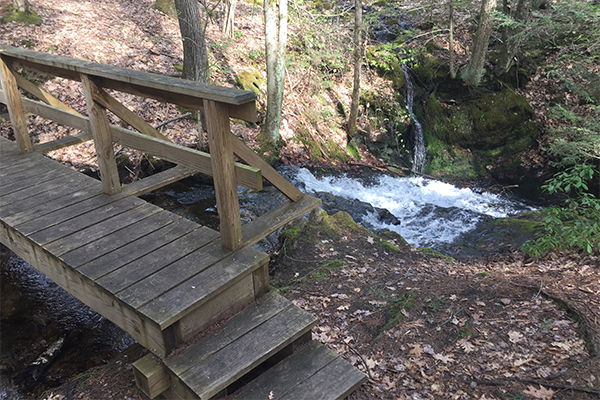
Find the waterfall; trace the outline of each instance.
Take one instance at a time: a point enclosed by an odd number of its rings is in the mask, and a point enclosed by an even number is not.
[[[406,89],[406,93],[405,100],[410,118],[414,125],[414,133],[413,137],[414,143],[412,154],[413,170],[421,173],[425,161],[426,153],[426,149],[424,141],[423,129],[421,124],[416,117],[413,111],[414,91],[414,87],[410,78],[406,65],[402,64],[401,68],[405,79]]]

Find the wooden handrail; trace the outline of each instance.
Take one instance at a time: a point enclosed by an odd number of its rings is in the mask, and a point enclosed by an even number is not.
[[[233,250],[255,242],[290,219],[318,205],[318,199],[305,197],[302,193],[230,132],[230,117],[253,122],[257,119],[256,96],[253,92],[190,81],[24,49],[0,45],[0,102],[7,103],[20,153],[27,153],[33,151],[46,152],[93,138],[104,192],[112,195],[121,191],[114,154],[114,144],[120,144],[178,164],[178,168],[160,178],[155,176],[151,182],[126,189],[126,193],[140,193],[160,187],[162,178],[166,183],[191,174],[195,171],[213,175],[220,221],[221,241],[224,247]],[[112,89],[204,111],[211,153],[205,153],[174,144],[164,135],[103,90]],[[236,187],[240,185],[256,190],[262,190],[262,175],[297,205],[290,207],[278,207],[270,214],[242,231]],[[83,85],[88,117],[86,117],[19,75],[15,70],[20,67],[78,81]],[[30,112],[80,130],[81,134],[33,146],[25,122],[25,112]],[[135,132],[108,123],[107,109],[140,132]],[[42,102],[20,97],[19,87],[31,94]],[[249,165],[234,162],[234,153]],[[249,237],[244,240],[242,233]]]

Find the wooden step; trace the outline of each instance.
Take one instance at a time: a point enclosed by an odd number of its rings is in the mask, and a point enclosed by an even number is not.
[[[310,331],[317,321],[315,317],[296,306],[279,294],[271,292],[228,321],[217,333],[206,337],[190,346],[180,354],[164,361],[171,376],[171,386],[167,397],[187,399],[209,399],[222,392],[239,379],[267,360],[281,352],[285,349],[284,354],[296,342],[302,342],[310,338]]]
[[[254,400],[259,399],[288,400],[333,400],[342,399],[346,397],[366,381],[366,376],[347,362],[339,355],[317,341],[312,341],[303,349],[282,361],[233,394],[232,398],[236,400]]]

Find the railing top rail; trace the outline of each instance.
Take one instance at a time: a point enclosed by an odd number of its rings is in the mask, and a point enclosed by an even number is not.
[[[84,74],[102,79],[103,86],[128,92],[133,92],[126,89],[127,85],[136,92],[156,98],[172,97],[170,102],[180,104],[177,98],[182,97],[187,98],[186,103],[191,99],[197,99],[198,103],[202,105],[202,99],[210,100],[235,106],[250,103],[256,101],[256,96],[254,92],[232,88],[195,82],[167,76],[123,68],[57,55],[29,50],[0,44],[0,56],[10,57],[14,61],[23,66],[72,80],[80,80],[80,74]]]

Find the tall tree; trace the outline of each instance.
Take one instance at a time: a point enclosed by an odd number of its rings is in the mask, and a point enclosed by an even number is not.
[[[497,0],[483,0],[479,20],[479,25],[473,41],[474,42],[471,57],[466,67],[462,72],[461,76],[464,81],[470,85],[474,86],[478,86],[484,73],[485,58],[486,58],[489,40],[494,24],[493,14],[497,4]]]
[[[499,61],[496,66],[495,71],[496,75],[501,75],[508,72],[514,63],[522,42],[522,33],[527,22],[529,22],[533,5],[533,0],[518,0],[515,7],[510,8],[509,0],[504,0],[503,7],[503,12],[507,20],[503,25],[502,36],[503,43]]]
[[[280,128],[284,87],[285,69],[285,51],[287,39],[288,7],[287,0],[265,0],[264,5],[265,27],[266,60],[267,68],[267,111],[264,130],[264,134],[272,144],[279,142],[280,136],[279,132]]]
[[[350,112],[348,120],[348,133],[351,138],[356,134],[356,127],[358,112],[360,89],[360,84],[363,52],[362,33],[362,0],[355,0],[355,13],[354,36],[354,50],[353,54],[354,62],[354,71],[353,88]]]
[[[223,23],[222,34],[226,37],[232,39],[234,36],[234,16],[237,3],[237,0],[224,0],[225,12],[225,19]]]
[[[208,61],[205,36],[206,24],[201,19],[197,0],[175,0],[175,5],[177,10],[180,30],[182,36],[184,56],[183,77],[189,80],[204,82],[208,82]]]

